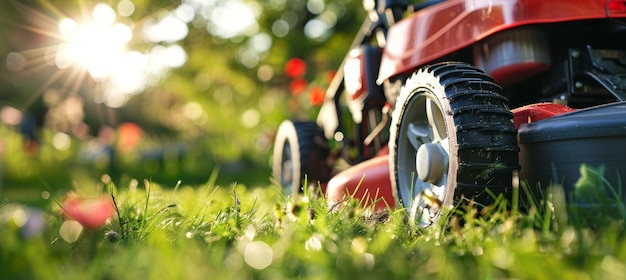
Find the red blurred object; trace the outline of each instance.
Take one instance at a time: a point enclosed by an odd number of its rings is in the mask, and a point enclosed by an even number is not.
[[[306,72],[306,63],[301,59],[297,58],[293,58],[288,61],[285,66],[285,74],[291,78],[298,78],[303,76]]]
[[[118,129],[118,134],[117,147],[119,151],[123,152],[127,152],[132,150],[138,143],[141,139],[143,133],[141,127],[134,123],[127,122],[120,125]]]
[[[308,85],[307,81],[303,79],[296,79],[291,82],[289,87],[292,94],[292,95],[297,96],[303,93],[307,89]]]
[[[102,228],[115,213],[114,206],[111,199],[109,197],[103,196],[95,198],[85,198],[74,196],[70,196],[61,204],[64,211],[64,214],[68,219],[75,220],[83,226],[87,228],[94,229]]]
[[[308,94],[309,100],[311,104],[315,106],[319,106],[323,104],[325,93],[324,89],[318,86],[314,86],[316,87],[312,87]]]

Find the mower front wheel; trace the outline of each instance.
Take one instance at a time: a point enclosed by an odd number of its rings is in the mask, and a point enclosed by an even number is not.
[[[508,100],[500,94],[502,90],[491,78],[480,70],[463,63],[440,63],[421,69],[406,81],[395,106],[390,129],[390,176],[395,198],[410,211],[411,221],[425,228],[440,218],[443,209],[463,201],[472,200],[479,204],[491,204],[494,200],[491,194],[508,196],[511,192],[512,171],[519,168],[518,155],[517,134],[512,120],[513,116],[507,105]]]

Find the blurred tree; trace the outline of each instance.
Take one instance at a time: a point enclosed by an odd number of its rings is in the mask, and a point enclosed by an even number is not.
[[[313,116],[317,108],[310,104],[306,95],[291,95],[289,91],[290,78],[284,72],[285,63],[292,58],[303,59],[307,68],[303,77],[317,95],[343,58],[364,16],[360,0],[181,0],[115,0],[101,1],[79,0],[8,0],[0,3],[0,85],[0,108],[7,105],[39,115],[39,125],[49,124],[50,115],[63,110],[50,110],[69,98],[79,97],[82,108],[81,120],[73,120],[75,126],[87,125],[90,135],[96,136],[101,126],[114,127],[125,122],[136,122],[157,146],[173,142],[201,142],[199,149],[209,150],[210,163],[236,162],[243,158],[265,165],[271,149],[273,131],[284,118]],[[67,33],[76,34],[90,22],[106,21],[111,16],[113,21],[105,22],[116,32],[109,40],[101,40],[107,33],[99,29],[94,29],[86,56],[71,61],[81,48],[63,54],[62,49],[74,43]],[[93,62],[115,64],[115,60],[106,57],[111,48],[96,51],[100,46],[127,36],[124,30],[131,32],[121,48],[125,51],[124,67],[112,67],[108,76],[102,74]],[[48,128],[73,133],[69,126],[56,125]],[[129,84],[114,84],[121,72]],[[141,76],[129,70],[139,68]],[[186,176],[180,172],[172,176]]]

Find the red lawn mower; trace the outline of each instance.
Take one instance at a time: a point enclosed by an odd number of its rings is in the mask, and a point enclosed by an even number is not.
[[[409,211],[411,221],[426,227],[438,219],[442,210],[464,199],[486,204],[493,202],[495,195],[510,196],[515,172],[531,185],[561,184],[569,194],[578,178],[581,164],[603,165],[608,183],[620,184],[620,174],[626,175],[626,69],[626,1],[604,0],[476,0],[427,1],[415,5],[404,0],[363,1],[368,15],[350,50],[329,87],[316,121],[284,121],[278,129],[273,156],[273,172],[288,194],[301,192],[305,183],[320,187],[331,205],[341,201],[350,194],[377,209],[405,207]]]

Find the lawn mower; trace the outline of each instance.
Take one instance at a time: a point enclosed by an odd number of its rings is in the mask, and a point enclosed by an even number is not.
[[[278,127],[272,161],[274,175],[288,194],[300,192],[308,185],[319,186],[331,206],[351,195],[377,210],[405,208],[412,222],[425,227],[440,219],[443,209],[464,201],[472,201],[481,205],[491,204],[499,196],[511,197],[514,180],[522,180],[532,186],[562,185],[567,194],[571,194],[581,165],[602,166],[607,183],[617,185],[626,168],[626,102],[626,1],[598,0],[457,0],[411,3],[405,0],[365,0],[363,5],[368,15],[327,91],[316,120],[286,120]]]

